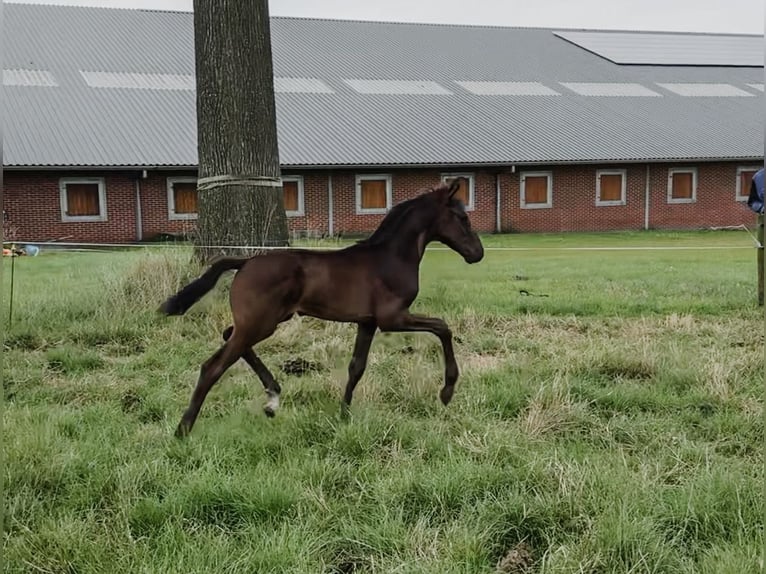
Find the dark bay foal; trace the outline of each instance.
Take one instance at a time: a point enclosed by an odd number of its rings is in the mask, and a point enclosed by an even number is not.
[[[242,357],[260,378],[269,398],[264,410],[268,416],[274,416],[279,403],[280,386],[251,347],[272,335],[279,324],[298,314],[339,322],[357,323],[358,329],[343,400],[344,409],[350,405],[354,389],[364,372],[371,344],[377,329],[383,332],[431,332],[441,340],[445,363],[445,381],[440,393],[441,402],[446,406],[452,398],[459,371],[454,356],[451,331],[442,319],[410,314],[409,308],[419,292],[419,268],[426,246],[433,241],[441,242],[460,254],[467,263],[476,263],[483,258],[484,251],[480,239],[472,229],[462,203],[454,198],[459,181],[453,180],[392,208],[371,237],[336,252],[294,249],[275,251],[247,258],[226,257],[215,261],[206,272],[163,303],[160,310],[168,315],[181,315],[212,288],[225,271],[237,269],[229,292],[233,324],[223,332],[224,344],[202,365],[196,388],[176,430],[176,436],[184,436],[190,432],[208,392],[230,366]]]

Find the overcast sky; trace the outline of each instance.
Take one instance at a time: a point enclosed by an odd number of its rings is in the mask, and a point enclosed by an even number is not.
[[[465,24],[488,24],[497,25],[636,30],[660,30],[764,34],[764,0],[389,0],[376,2],[359,0],[269,0],[271,14],[277,16],[316,17],[324,18]],[[6,4],[12,2],[162,9],[167,10],[192,11],[192,0],[5,0]]]

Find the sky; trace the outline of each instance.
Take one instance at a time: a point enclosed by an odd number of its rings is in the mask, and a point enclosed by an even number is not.
[[[764,34],[765,0],[412,0],[389,0],[376,2],[359,0],[269,0],[271,16],[283,16],[388,21],[511,26],[637,30]],[[145,8],[192,12],[193,0],[5,0],[5,3],[59,4],[124,8]]]

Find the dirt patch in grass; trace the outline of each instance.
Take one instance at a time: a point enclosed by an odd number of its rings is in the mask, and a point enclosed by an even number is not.
[[[498,562],[496,572],[499,574],[526,574],[532,572],[534,562],[531,550],[527,544],[520,542],[508,551],[508,553]]]

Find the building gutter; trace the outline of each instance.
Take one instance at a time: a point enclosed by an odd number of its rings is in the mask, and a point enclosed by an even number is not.
[[[505,168],[517,166],[539,166],[598,165],[649,163],[690,163],[746,162],[761,161],[765,158],[761,156],[700,157],[620,158],[576,158],[569,160],[544,160],[501,162],[471,162],[414,163],[348,164],[280,164],[281,169],[300,170],[378,169],[453,168]],[[110,171],[144,169],[154,171],[198,171],[198,165],[149,165],[143,166],[129,165],[125,166],[115,165],[17,165],[3,165],[3,171],[52,171],[87,170]]]
[[[644,230],[649,230],[649,217],[650,195],[650,165],[648,164],[646,165],[645,188],[644,225]]]
[[[334,217],[333,194],[333,186],[332,171],[328,175],[328,234],[331,238],[334,234]]]
[[[500,172],[496,172],[495,176],[496,184],[496,232],[501,234],[501,193],[500,176]]]
[[[143,237],[143,228],[141,204],[141,180],[146,177],[147,173],[146,169],[142,171],[135,181],[136,216],[136,241],[142,241]]]

